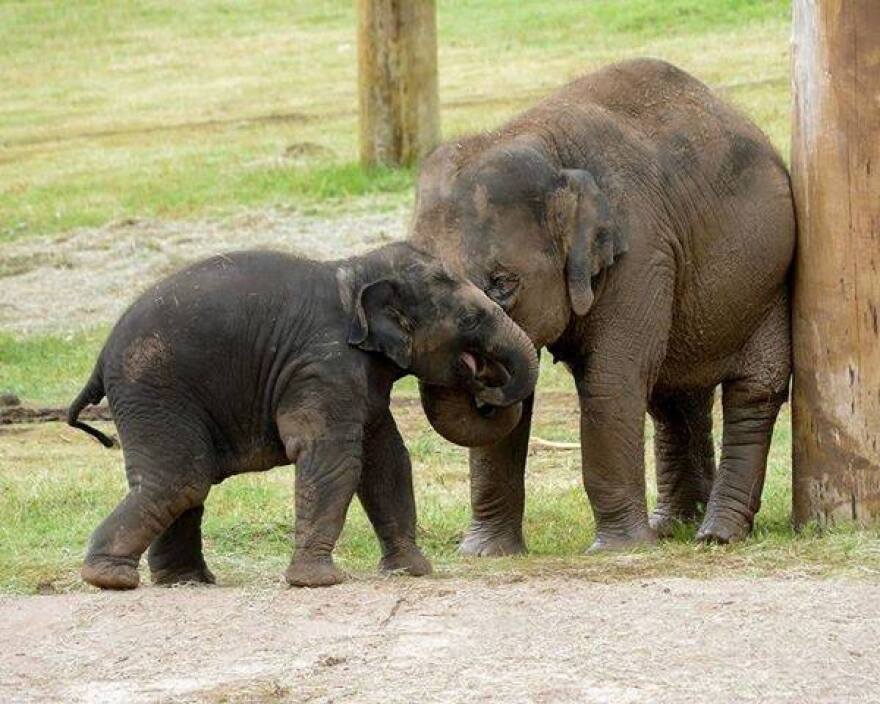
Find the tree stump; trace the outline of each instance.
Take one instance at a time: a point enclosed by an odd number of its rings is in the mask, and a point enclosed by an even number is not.
[[[792,175],[799,229],[794,281],[793,320],[794,385],[793,390],[793,510],[796,526],[813,520],[825,525],[843,520],[864,523],[880,518],[880,253],[880,2],[876,0],[794,0],[793,53],[794,118],[792,144]]]
[[[440,137],[438,99],[436,13],[434,0],[357,0],[358,16],[359,105],[360,119],[360,157],[362,165],[368,167],[378,165],[408,165],[416,162],[436,146]]]

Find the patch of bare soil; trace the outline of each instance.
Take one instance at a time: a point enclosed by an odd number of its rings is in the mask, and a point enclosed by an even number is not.
[[[846,581],[760,580],[695,581],[679,579],[606,584],[567,579],[499,577],[479,580],[402,579],[354,581],[325,590],[198,588],[144,588],[128,593],[97,593],[9,598],[0,601],[0,700],[7,702],[609,702],[825,702],[876,701],[880,696],[880,585]]]
[[[67,408],[53,407],[37,407],[17,405],[9,407],[0,407],[0,426],[30,423],[66,421],[67,413]],[[80,420],[95,420],[108,421],[112,420],[112,415],[107,405],[85,407],[78,415]]]
[[[0,251],[0,330],[23,334],[77,331],[97,324],[112,324],[138,293],[159,278],[201,258],[232,250],[260,248],[276,249],[319,259],[344,258],[403,237],[406,221],[405,211],[330,218],[313,217],[278,210],[254,211],[225,220],[171,221],[143,220],[118,222],[99,228],[84,228],[60,235],[32,238],[4,245]]]

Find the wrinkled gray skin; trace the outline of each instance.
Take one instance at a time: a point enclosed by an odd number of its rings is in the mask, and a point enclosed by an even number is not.
[[[453,278],[436,261],[401,242],[355,259],[322,264],[273,252],[239,252],[207,259],[159,283],[134,303],[111,332],[89,382],[69,410],[69,422],[108,443],[107,437],[76,419],[80,409],[107,396],[121,438],[130,492],[92,535],[82,574],[85,581],[102,588],[123,589],[138,586],[138,562],[145,549],[154,583],[214,582],[202,555],[201,525],[203,504],[211,486],[232,475],[296,462],[295,554],[285,576],[291,585],[320,586],[337,583],[344,577],[330,557],[353,495],[357,492],[383,548],[380,568],[420,575],[431,571],[415,540],[416,518],[409,457],[388,407],[392,382],[410,372],[439,387],[456,386],[483,405],[518,409],[520,401],[532,393],[537,376],[537,354],[527,337],[492,301],[466,280]]]
[[[796,227],[786,167],[759,129],[692,77],[667,63],[642,59],[612,65],[574,81],[496,131],[464,138],[440,147],[422,166],[411,240],[442,259],[497,301],[540,348],[545,347],[571,370],[580,399],[583,481],[598,525],[594,549],[635,545],[669,533],[676,522],[702,518],[699,540],[727,542],[747,535],[759,506],[773,424],[787,393],[790,365],[788,277]],[[493,555],[522,552],[523,481],[532,406],[530,399],[513,433],[475,416],[483,432],[470,456],[473,521],[460,549],[468,554]],[[651,519],[646,509],[643,435],[646,411],[653,416],[659,499]],[[711,438],[713,391],[719,383],[723,387],[724,440],[717,471]],[[471,405],[463,392],[446,390],[443,404],[459,408],[459,426]],[[438,390],[425,383],[421,388],[427,409],[433,407]],[[455,437],[456,429],[433,423],[440,433]]]

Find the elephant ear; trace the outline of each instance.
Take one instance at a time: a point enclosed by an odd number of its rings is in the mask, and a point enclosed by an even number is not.
[[[388,279],[381,279],[362,286],[355,297],[353,315],[349,330],[348,343],[366,351],[382,353],[403,369],[408,369],[411,363],[412,349],[411,323],[402,312],[398,288],[394,282]]]
[[[554,199],[558,220],[563,231],[562,236],[569,242],[566,266],[567,287],[573,311],[578,316],[585,315],[593,303],[592,277],[613,263],[617,257],[627,251],[628,243],[624,234],[613,220],[609,203],[591,174],[585,170],[565,169],[562,173],[565,183]]]

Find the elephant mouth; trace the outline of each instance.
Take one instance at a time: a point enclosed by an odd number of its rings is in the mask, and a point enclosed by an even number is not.
[[[471,378],[475,378],[477,373],[477,359],[475,355],[469,352],[463,352],[460,356],[459,360],[469,372]]]

